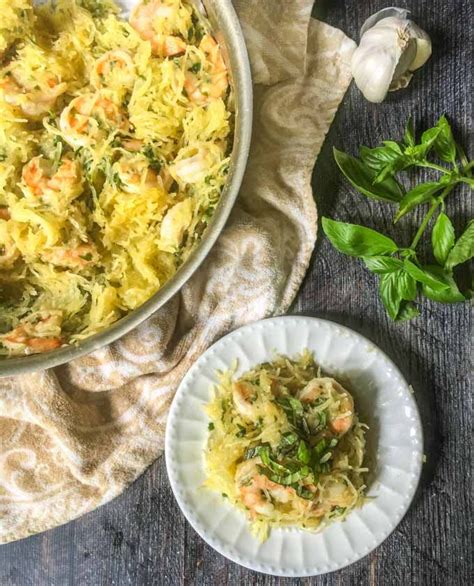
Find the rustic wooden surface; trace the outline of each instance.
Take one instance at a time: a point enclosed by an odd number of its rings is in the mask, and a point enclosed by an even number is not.
[[[424,425],[427,460],[416,500],[396,531],[368,557],[342,571],[309,580],[280,580],[242,569],[210,549],[184,520],[170,490],[163,458],[157,462],[119,498],[77,521],[38,536],[0,547],[0,582],[1,586],[74,585],[151,585],[284,584],[351,585],[355,584],[464,586],[472,582],[472,527],[468,514],[472,504],[472,415],[469,384],[469,340],[472,322],[469,304],[450,306],[424,303],[421,318],[403,325],[389,322],[377,297],[375,280],[358,262],[338,254],[325,240],[318,239],[313,262],[292,311],[325,317],[347,325],[369,337],[390,355],[414,386]],[[314,172],[314,191],[320,214],[387,229],[391,233],[392,209],[358,196],[339,175],[331,154],[333,145],[355,154],[357,146],[399,136],[404,119],[412,112],[419,125],[431,125],[441,113],[447,113],[466,144],[471,127],[472,5],[469,0],[415,0],[397,3],[412,9],[415,18],[433,35],[434,57],[416,77],[408,90],[391,95],[385,104],[377,106],[366,103],[352,86],[330,131]],[[388,3],[381,0],[321,0],[317,9],[324,20],[339,27],[355,38],[364,19]],[[472,215],[471,199],[467,189],[452,196],[447,208],[459,230]],[[396,231],[396,237],[407,243],[413,234],[412,220],[406,219]]]

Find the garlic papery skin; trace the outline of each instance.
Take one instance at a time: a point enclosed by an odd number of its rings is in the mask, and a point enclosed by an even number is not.
[[[407,86],[412,76],[412,72],[420,67],[427,61],[431,54],[431,42],[427,33],[407,18],[408,12],[402,9],[393,8],[383,10],[369,18],[363,26],[360,44],[353,54],[351,67],[355,82],[368,101],[379,103],[384,100],[388,92]]]

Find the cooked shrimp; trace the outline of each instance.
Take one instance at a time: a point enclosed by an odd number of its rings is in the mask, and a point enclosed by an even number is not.
[[[82,269],[88,266],[97,264],[99,257],[96,247],[91,243],[87,243],[72,247],[63,246],[59,247],[55,247],[42,254],[42,259],[57,266]]]
[[[0,270],[9,269],[11,268],[19,257],[20,253],[9,233],[7,229],[7,222],[8,218],[0,219]]]
[[[326,377],[322,378],[316,378],[310,381],[297,395],[299,400],[306,403],[312,403],[317,399],[322,397],[335,399],[334,406],[329,406],[329,423],[333,431],[339,434],[343,435],[352,427],[354,416],[354,403],[351,396],[338,382],[331,378]]]
[[[201,41],[199,47],[204,52],[209,67],[201,74],[197,74],[191,71],[186,72],[184,87],[189,98],[194,102],[198,104],[204,104],[213,99],[222,98],[226,93],[228,86],[228,78],[227,69],[219,45],[211,35],[205,35]]]
[[[157,173],[151,168],[147,159],[139,155],[130,157],[124,156],[113,165],[113,169],[117,174],[122,185],[123,190],[130,193],[140,193],[144,190],[153,188],[158,186],[162,187],[163,182],[159,180]]]
[[[5,102],[13,106],[20,108],[25,115],[33,118],[37,118],[51,110],[59,96],[65,92],[67,88],[67,84],[58,82],[52,78],[48,81],[49,88],[46,90],[24,88],[16,81],[12,74],[0,81],[0,86]]]
[[[135,66],[132,57],[127,50],[117,49],[106,52],[95,62],[91,76],[91,83],[98,89],[105,86],[112,86],[119,85],[123,87],[132,87],[135,80]]]
[[[208,147],[203,147],[198,148],[190,147],[183,148],[178,155],[178,157],[169,168],[171,175],[178,181],[182,183],[198,183],[203,180],[208,175],[210,170],[219,160],[215,152],[211,151]]]
[[[335,507],[346,508],[354,505],[359,495],[355,491],[350,489],[344,480],[339,478],[331,478],[326,480],[322,483],[322,487],[319,492],[319,502],[314,503],[312,511],[317,515],[323,516],[326,514],[331,512]]]
[[[232,397],[235,406],[241,415],[252,420],[255,415],[255,408],[254,403],[257,397],[257,393],[250,383],[237,381],[232,384]]]
[[[13,330],[5,334],[0,336],[0,342],[8,349],[14,352],[20,351],[27,354],[46,352],[56,349],[62,345],[61,333],[62,311],[41,311],[31,314]]]
[[[66,141],[75,148],[82,146],[86,146],[99,140],[107,136],[104,132],[103,127],[109,128],[111,130],[117,130],[126,131],[128,128],[128,121],[120,108],[107,98],[102,96],[100,92],[84,94],[72,100],[66,108],[61,113],[59,125]]]
[[[137,139],[126,139],[122,140],[122,147],[131,152],[138,152],[143,148],[144,142],[143,140]]]
[[[248,508],[251,517],[255,518],[258,514],[266,516],[270,516],[274,513],[275,505],[281,504],[285,504],[291,501],[293,506],[301,507],[305,510],[309,510],[311,503],[310,501],[305,501],[297,496],[294,488],[281,485],[270,480],[267,476],[259,473],[258,466],[261,462],[260,458],[254,458],[241,463],[237,466],[235,479],[237,492],[240,496],[244,505]]]
[[[32,159],[23,167],[22,176],[23,184],[22,186],[25,193],[37,197],[42,197],[45,201],[49,201],[54,204],[60,196],[70,201],[82,193],[83,180],[80,168],[77,162],[67,158],[65,158],[61,161],[57,170],[53,172],[53,162],[44,159],[41,155]]]
[[[193,216],[193,205],[191,200],[188,199],[176,204],[168,210],[162,221],[160,233],[161,244],[164,250],[168,250],[172,251],[180,245],[186,231],[190,226]]]
[[[186,42],[174,33],[179,31],[179,20],[188,17],[187,13],[180,12],[180,8],[162,0],[153,0],[138,4],[132,11],[130,18],[130,24],[139,34],[143,39],[150,42],[154,54],[161,57],[171,57],[184,54],[186,50]]]

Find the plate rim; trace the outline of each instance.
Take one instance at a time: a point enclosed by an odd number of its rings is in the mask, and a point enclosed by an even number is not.
[[[269,317],[246,324],[227,333],[217,340],[203,352],[190,368],[182,379],[174,396],[168,417],[165,434],[165,455],[166,469],[173,494],[184,517],[198,535],[211,547],[221,555],[235,563],[250,570],[273,576],[295,578],[323,575],[341,570],[359,561],[367,556],[384,542],[394,532],[411,508],[419,487],[422,472],[424,449],[424,435],[421,417],[418,406],[413,394],[409,391],[410,385],[394,361],[376,344],[371,339],[349,327],[328,319],[312,316],[287,314],[280,316]],[[171,459],[171,426],[177,416],[178,396],[185,393],[184,389],[187,382],[201,366],[207,362],[208,355],[227,339],[234,336],[239,332],[259,326],[267,328],[269,323],[294,321],[315,322],[360,338],[375,348],[404,383],[406,395],[414,409],[414,415],[418,429],[419,453],[413,451],[414,459],[413,484],[407,500],[401,507],[401,512],[390,529],[381,539],[377,538],[375,545],[368,547],[362,554],[358,553],[348,561],[344,561],[334,567],[330,567],[330,561],[322,570],[307,566],[305,570],[289,571],[281,567],[274,567],[270,564],[254,563],[238,556],[234,556],[232,551],[226,551],[220,547],[220,541],[215,539],[200,528],[193,517],[192,513],[182,499],[178,485],[178,480],[169,463]],[[301,528],[293,530],[302,532]]]

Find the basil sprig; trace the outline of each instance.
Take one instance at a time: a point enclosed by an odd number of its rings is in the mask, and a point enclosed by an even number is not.
[[[434,127],[425,131],[417,142],[413,121],[409,118],[402,142],[388,140],[374,148],[361,146],[358,159],[334,148],[334,156],[339,168],[351,184],[366,197],[398,205],[394,218],[394,224],[421,205],[430,205],[409,246],[402,246],[386,235],[367,227],[323,218],[322,223],[323,230],[334,247],[342,253],[362,259],[368,269],[379,276],[379,292],[388,314],[395,321],[408,320],[420,314],[414,302],[420,294],[434,301],[445,303],[454,303],[463,301],[470,296],[470,291],[460,292],[453,269],[457,266],[470,260],[474,255],[474,220],[470,221],[462,234],[457,237],[452,223],[445,210],[445,199],[458,184],[464,183],[474,188],[472,173],[474,162],[468,160],[462,148],[455,140],[449,123],[443,115]],[[438,172],[438,178],[417,185],[405,192],[399,180],[398,173],[418,167],[428,168]],[[425,263],[418,258],[417,246],[432,220],[431,239],[433,262]],[[432,159],[437,158],[443,165]]]

